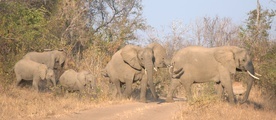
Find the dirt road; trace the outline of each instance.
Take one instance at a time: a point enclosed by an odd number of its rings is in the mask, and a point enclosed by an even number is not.
[[[116,105],[111,105],[99,108],[88,110],[79,113],[75,113],[70,115],[68,115],[54,120],[149,120],[147,119],[154,120],[172,120],[175,116],[175,115],[180,109],[180,102],[169,103],[163,102],[159,101],[161,102],[153,102],[147,103],[133,102],[124,104]]]

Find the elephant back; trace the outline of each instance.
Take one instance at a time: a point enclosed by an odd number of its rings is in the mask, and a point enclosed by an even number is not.
[[[14,70],[17,75],[21,75],[21,77],[25,78],[27,80],[32,80],[35,75],[40,76],[39,70],[40,68],[38,67],[44,66],[46,67],[45,69],[47,69],[47,67],[45,65],[32,61],[28,59],[23,59],[19,60],[16,64],[15,63]],[[43,68],[40,69],[42,70],[43,70]]]
[[[51,53],[49,52],[30,52],[26,54],[23,58],[24,59],[32,60],[32,61],[43,64],[47,65],[47,67],[52,69],[54,68],[51,68],[51,61],[52,63],[51,58]]]
[[[75,70],[71,69],[67,70],[60,76],[60,77],[59,81],[61,85],[62,86],[66,88],[75,88],[77,83],[77,74],[78,74]]]

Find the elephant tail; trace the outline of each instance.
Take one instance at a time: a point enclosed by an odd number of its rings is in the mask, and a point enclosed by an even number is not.
[[[184,73],[184,72],[183,68],[182,68],[175,70],[173,73],[172,78],[174,78],[179,79]]]
[[[173,79],[174,78],[179,79],[184,73],[184,72],[183,68],[175,69],[173,65],[171,67],[170,65],[169,71]]]
[[[103,69],[101,72],[101,74],[105,77],[109,77],[109,76],[106,69]]]

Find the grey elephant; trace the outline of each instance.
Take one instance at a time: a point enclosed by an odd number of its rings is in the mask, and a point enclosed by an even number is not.
[[[26,54],[23,58],[25,59],[29,59],[33,61],[47,65],[48,68],[53,69],[57,66],[55,66],[56,61],[61,67],[63,65],[66,59],[66,53],[62,51],[56,50],[52,50],[54,51],[40,52],[30,52]]]
[[[66,58],[66,53],[62,51],[56,50],[52,50],[54,51],[40,52],[30,52],[26,54],[23,58],[24,59],[29,59],[33,61],[47,65],[48,68],[56,71],[55,74],[58,80],[59,75],[56,70],[57,69],[62,68],[65,62]],[[55,87],[56,85],[56,83],[52,83],[54,84]]]
[[[115,84],[117,92],[116,95],[127,97],[130,97],[132,90],[132,83],[137,81],[141,81],[141,86],[140,101],[142,102],[146,102],[146,92],[147,84],[148,84],[154,99],[155,101],[158,97],[156,93],[155,88],[155,87],[153,83],[153,69],[161,68],[167,66],[169,62],[167,58],[166,50],[158,43],[154,43],[150,44],[144,48],[138,46],[132,45],[127,45],[115,53],[112,57],[103,71],[103,76],[108,77],[111,82]],[[125,84],[127,86],[126,87],[123,94],[122,95],[121,88],[121,84]]]
[[[222,96],[223,92],[224,88],[228,94],[230,103],[235,103],[234,93],[233,92],[231,76],[235,74],[237,71],[245,71],[250,74],[250,79],[247,80],[247,88],[243,99],[240,103],[244,103],[248,98],[254,79],[259,79],[253,74],[255,74],[253,65],[252,60],[247,50],[234,46],[224,46],[220,47],[208,48],[197,46],[191,46],[182,49],[176,52],[172,59],[171,64],[172,66],[170,70],[171,76],[172,76],[169,90],[166,101],[173,101],[173,93],[176,87],[180,85],[180,84],[184,86],[187,93],[188,100],[191,99],[191,85],[194,83],[200,83],[212,81],[218,83],[219,90],[219,95]]]
[[[16,76],[17,82],[17,86],[19,86],[20,82],[23,80],[31,80],[34,82],[32,83],[35,90],[39,91],[38,86],[40,80],[44,80],[44,79],[48,80],[52,80],[53,83],[55,83],[55,75],[53,70],[52,69],[48,69],[46,65],[42,64],[26,59],[21,59],[15,64],[14,69]]]
[[[76,72],[75,70],[71,69],[67,70],[66,70],[61,76],[59,80],[60,85],[64,88],[70,91],[83,91],[86,86],[89,86],[87,87],[91,88],[95,87],[95,78],[90,72],[86,71]]]

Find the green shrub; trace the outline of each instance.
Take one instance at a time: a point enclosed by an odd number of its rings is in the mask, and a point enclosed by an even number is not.
[[[261,62],[262,61],[260,65],[260,73],[262,76],[260,80],[256,80],[256,84],[263,90],[267,93],[268,93],[275,96],[276,92],[276,44],[274,44],[272,48],[266,55],[261,58]]]

